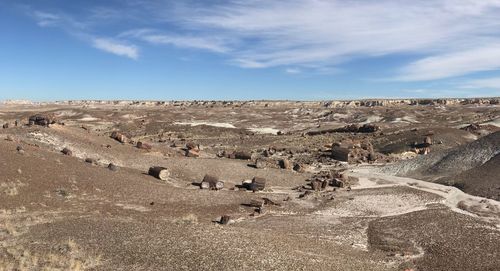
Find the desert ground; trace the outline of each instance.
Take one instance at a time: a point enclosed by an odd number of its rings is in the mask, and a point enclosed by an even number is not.
[[[292,101],[71,101],[49,102],[7,101],[0,104],[0,199],[0,270],[423,270],[500,270],[500,98],[425,99],[298,102]]]

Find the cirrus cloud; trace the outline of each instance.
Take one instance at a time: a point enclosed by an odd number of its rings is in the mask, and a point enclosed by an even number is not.
[[[133,45],[124,44],[117,41],[105,38],[94,38],[93,41],[93,46],[98,49],[120,56],[124,56],[133,59],[137,59],[139,55],[137,47]]]
[[[389,56],[405,56],[406,60],[387,72],[393,76],[389,80],[404,81],[426,81],[461,76],[473,73],[500,69],[500,0],[438,0],[434,1],[392,0],[295,0],[285,1],[275,0],[225,1],[209,2],[188,1],[176,2],[127,0],[124,4],[112,7],[98,6],[91,8],[89,13],[76,15],[58,14],[36,11],[34,16],[40,26],[60,27],[68,32],[75,32],[89,36],[93,47],[121,56],[137,60],[139,48],[132,41],[156,45],[199,50],[223,55],[230,64],[245,68],[293,67],[300,71],[334,69],[355,59],[373,59]],[[114,21],[120,19],[124,27],[104,37],[90,33],[107,27],[107,20]],[[88,30],[86,26],[85,22],[94,29]],[[121,14],[133,14],[133,16],[121,16]]]

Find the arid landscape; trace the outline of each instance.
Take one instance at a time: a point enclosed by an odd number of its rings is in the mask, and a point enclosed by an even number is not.
[[[414,270],[500,270],[500,98],[472,99],[418,99],[305,102],[285,101],[70,101],[50,102],[6,101],[0,104],[0,199],[0,270]]]

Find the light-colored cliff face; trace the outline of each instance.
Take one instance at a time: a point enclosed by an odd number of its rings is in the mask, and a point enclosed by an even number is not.
[[[490,98],[451,98],[429,99],[374,99],[352,100],[313,101],[289,101],[285,100],[281,101],[252,100],[246,101],[161,101],[120,100],[76,100],[48,102],[34,102],[27,100],[12,100],[0,101],[0,104],[9,105],[44,105],[48,104],[89,106],[96,105],[123,106],[146,106],[150,107],[159,106],[232,106],[236,107],[245,106],[262,106],[266,107],[283,106],[317,106],[329,108],[344,108],[365,107],[388,106],[403,106],[426,105],[470,105],[474,104],[481,105],[500,105],[500,97],[492,97]]]
[[[324,102],[325,107],[363,107],[386,106],[413,105],[456,105],[479,104],[500,104],[500,97],[494,97],[492,98],[457,98],[435,99],[384,99],[362,100],[335,101]]]

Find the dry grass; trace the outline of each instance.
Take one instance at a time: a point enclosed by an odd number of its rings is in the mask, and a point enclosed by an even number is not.
[[[33,242],[24,238],[25,234],[29,231],[30,227],[37,224],[50,222],[57,218],[55,214],[49,215],[37,215],[25,213],[24,207],[17,210],[0,210],[0,271],[22,270],[76,270],[74,271],[91,269],[101,264],[101,256],[95,253],[86,251],[79,246],[75,241],[71,239],[55,244],[47,244],[48,249],[41,250],[28,246]]]
[[[188,214],[180,218],[174,219],[174,223],[181,224],[196,224],[198,223],[198,219],[196,215],[192,214]]]
[[[14,196],[19,194],[18,188],[21,187],[25,186],[27,184],[22,183],[22,182],[18,180],[15,182],[4,182],[0,183],[0,193],[5,194],[9,196]]]
[[[56,245],[48,252],[33,251],[21,245],[17,245],[5,248],[4,247],[0,248],[0,271],[15,270],[68,270],[76,271],[92,269],[96,267],[102,263],[101,256],[93,253],[88,253],[80,248],[74,240],[69,239],[69,240]]]

